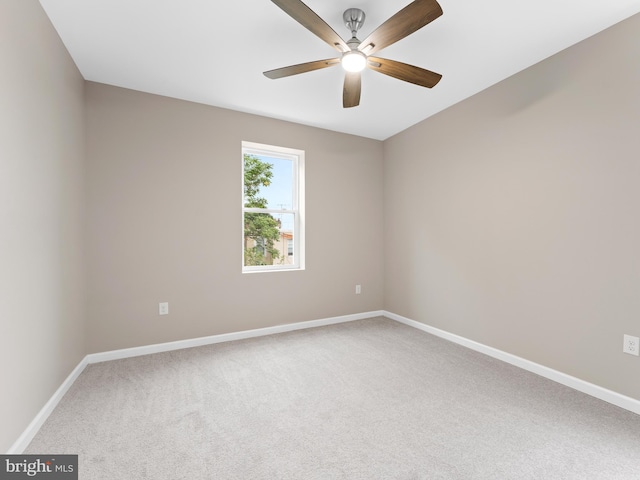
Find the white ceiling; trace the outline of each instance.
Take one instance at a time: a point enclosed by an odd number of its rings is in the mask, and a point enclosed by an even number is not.
[[[289,65],[336,57],[337,52],[296,22],[270,0],[39,0],[86,80],[257,114],[381,140],[385,139],[523,69],[640,11],[640,0],[439,0],[445,13],[429,25],[380,52],[380,56],[419,66],[442,74],[443,78],[434,89],[426,89],[367,70],[363,72],[361,105],[355,108],[342,109],[343,72],[340,66],[276,80],[267,79],[261,72]],[[367,17],[358,37],[362,39],[388,18],[408,4],[410,0],[304,0],[308,5],[345,39],[351,36],[342,22],[342,12],[350,6],[365,10]]]

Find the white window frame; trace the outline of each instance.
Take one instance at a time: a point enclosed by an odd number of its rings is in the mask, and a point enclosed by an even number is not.
[[[241,247],[244,245],[244,213],[294,214],[294,229],[293,233],[294,249],[294,262],[291,264],[275,265],[245,266],[243,246],[241,258],[243,273],[287,271],[305,270],[305,228],[304,205],[305,152],[301,150],[252,142],[242,141],[242,161],[241,200],[242,198]],[[281,158],[293,161],[292,198],[292,209],[252,208],[244,207],[244,154]],[[288,252],[284,251],[285,257]]]

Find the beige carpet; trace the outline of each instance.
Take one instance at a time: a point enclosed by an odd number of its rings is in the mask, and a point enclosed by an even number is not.
[[[82,480],[113,479],[492,479],[613,479],[640,480],[640,416],[501,362],[387,319],[379,318],[91,365],[83,372],[24,453],[78,453]]]

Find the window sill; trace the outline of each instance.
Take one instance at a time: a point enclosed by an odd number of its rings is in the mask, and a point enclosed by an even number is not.
[[[303,267],[279,268],[270,268],[264,267],[266,268],[247,269],[243,269],[242,272],[244,274],[264,273],[287,272],[296,272],[303,271],[306,269]]]

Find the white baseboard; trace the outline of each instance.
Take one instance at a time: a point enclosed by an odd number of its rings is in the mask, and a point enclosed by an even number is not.
[[[640,401],[577,378],[561,372],[514,355],[474,341],[387,311],[383,311],[384,316],[391,319],[479,352],[531,372],[599,399],[640,415]]]
[[[315,320],[242,331],[171,342],[90,354],[86,358],[89,364],[150,354],[195,347],[262,336],[341,323],[384,315],[382,311],[372,311],[363,313],[341,316]]]
[[[22,434],[10,448],[6,453],[9,454],[21,454],[31,441],[49,416],[72,385],[88,364],[86,356],[74,369],[68,376],[61,385],[38,413]]]

